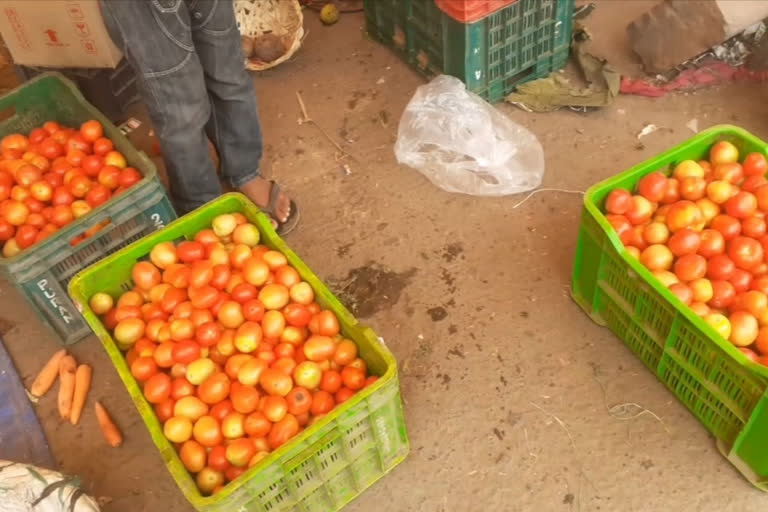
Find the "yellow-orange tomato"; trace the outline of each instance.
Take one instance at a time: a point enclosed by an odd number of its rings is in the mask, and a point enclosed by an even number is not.
[[[183,444],[179,450],[179,457],[187,470],[192,473],[198,473],[204,468],[207,460],[207,453],[205,447],[196,441],[192,440],[188,440]]]
[[[163,428],[164,435],[171,441],[175,443],[183,443],[191,438],[192,434],[192,423],[189,418],[174,416],[166,421]]]
[[[219,423],[214,417],[207,415],[199,418],[194,424],[192,434],[195,440],[202,445],[206,447],[212,447],[219,444],[223,441],[223,437]]]

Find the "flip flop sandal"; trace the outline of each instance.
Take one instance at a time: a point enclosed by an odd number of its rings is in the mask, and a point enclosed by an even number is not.
[[[281,191],[280,187],[277,182],[270,180],[271,187],[270,192],[269,202],[267,206],[260,209],[266,214],[277,224],[276,231],[279,236],[284,236],[294,230],[298,223],[300,218],[300,213],[296,204],[291,198],[290,203],[290,213],[287,219],[282,223],[275,214],[276,204]]]

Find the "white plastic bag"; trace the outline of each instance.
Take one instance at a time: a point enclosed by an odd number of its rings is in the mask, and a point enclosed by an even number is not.
[[[75,479],[68,479],[58,472],[26,464],[0,460],[0,512],[99,512],[99,507],[93,499],[86,495],[77,487]]]
[[[421,172],[436,185],[447,191],[482,196],[500,196],[521,193],[538,187],[541,183],[544,171],[543,149],[534,134],[512,121],[478,96],[466,90],[464,84],[458,78],[443,75],[418,88],[406,108],[400,121],[395,149],[397,161]]]

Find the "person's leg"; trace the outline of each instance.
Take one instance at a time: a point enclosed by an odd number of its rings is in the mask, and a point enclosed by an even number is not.
[[[196,53],[191,31],[191,20],[188,5],[184,0],[100,0],[106,25],[112,37],[121,48],[136,71],[143,98],[149,112],[162,149],[168,172],[172,197],[178,213],[183,214],[221,195],[221,186],[208,151],[205,127],[210,117],[211,110],[202,67]]]
[[[260,162],[262,155],[262,137],[254,88],[252,79],[245,68],[240,35],[236,23],[233,0],[190,0],[192,36],[205,76],[205,80],[212,107],[211,119],[207,126],[207,131],[219,154],[222,177],[232,186],[247,195],[258,205],[265,207],[270,203],[271,183],[260,176]],[[290,199],[284,193],[279,193],[275,200],[273,215],[282,223],[286,221],[291,213]]]

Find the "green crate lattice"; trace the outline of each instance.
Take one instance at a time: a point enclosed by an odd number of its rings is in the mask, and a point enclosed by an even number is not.
[[[712,144],[720,140],[732,141],[744,156],[748,151],[768,154],[768,145],[740,128],[724,125],[710,128],[672,149],[592,187],[586,192],[572,276],[572,297],[596,322],[607,327],[620,338],[702,423],[716,437],[719,450],[749,481],[762,490],[768,490],[768,374],[768,368],[753,363],[682,303],[626,251],[602,212],[603,201],[611,190],[618,188],[633,190],[641,177],[657,170],[667,171],[676,164],[686,159],[699,160],[706,157]]]
[[[432,0],[363,0],[369,34],[389,46],[425,75],[446,74],[453,75],[465,82],[468,89],[492,102],[501,100],[521,83],[546,76],[564,66],[568,58],[572,28],[574,0],[518,0],[472,23],[462,23],[452,18],[439,9]]]
[[[369,328],[363,327],[274,231],[268,218],[241,194],[231,193],[223,196],[108,257],[76,275],[69,284],[70,295],[83,310],[83,315],[101,341],[118,372],[175,481],[191,504],[199,511],[210,512],[266,511],[273,512],[296,510],[311,512],[328,512],[337,511],[401,462],[408,453],[409,445],[405,427],[396,363],[392,355]],[[257,225],[262,235],[262,243],[283,253],[315,291],[317,303],[337,314],[344,335],[357,343],[360,355],[379,379],[344,403],[212,497],[203,497],[162,432],[162,427],[127,366],[124,357],[98,318],[88,307],[88,300],[96,291],[105,291],[116,297],[131,286],[131,267],[160,242],[192,237],[201,230],[209,227],[218,214],[240,212]]]

